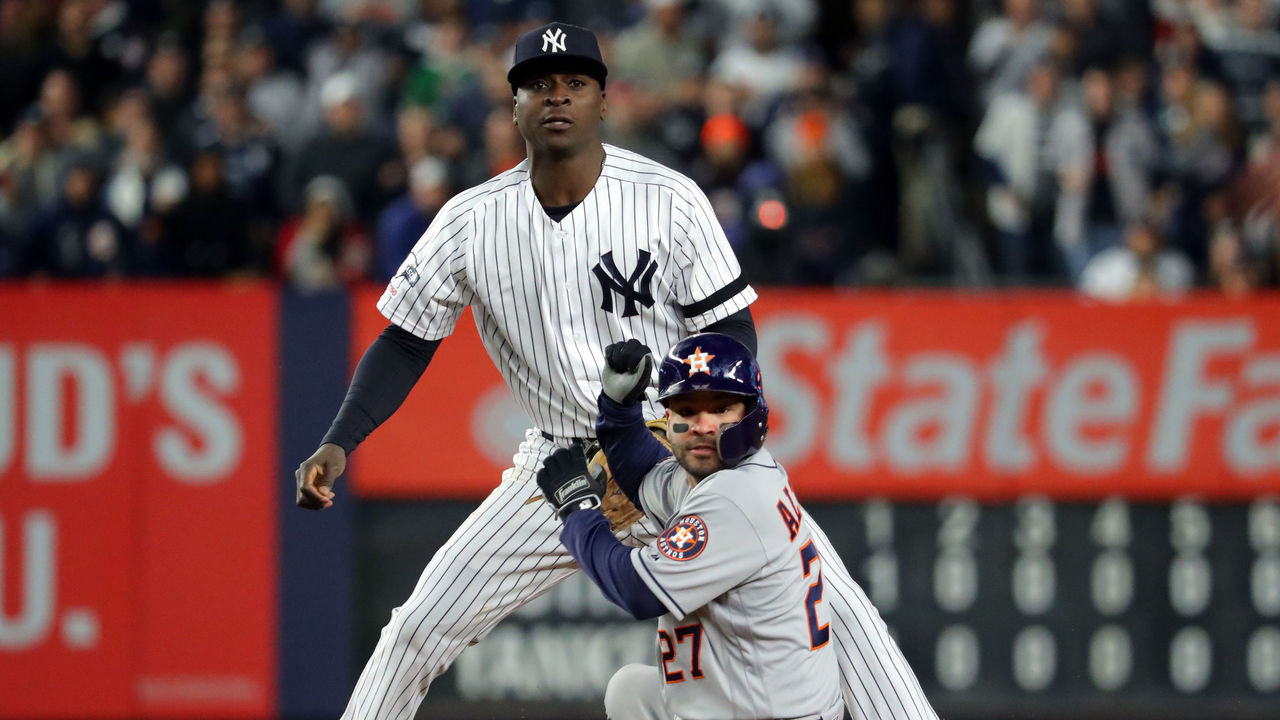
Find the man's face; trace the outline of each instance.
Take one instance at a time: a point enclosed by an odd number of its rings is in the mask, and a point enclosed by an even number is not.
[[[352,133],[359,128],[362,118],[362,107],[358,100],[351,99],[336,103],[325,110],[325,119],[329,126],[335,133],[342,134]]]
[[[533,72],[519,85],[514,100],[514,117],[521,134],[533,150],[550,151],[554,153],[570,153],[600,142],[601,136],[600,126],[605,112],[605,95],[596,79],[580,72]]]
[[[1159,237],[1154,229],[1143,225],[1135,225],[1129,229],[1126,238],[1127,245],[1134,254],[1143,258],[1153,256],[1159,249],[1160,242]]]
[[[742,396],[734,394],[715,391],[699,391],[671,398],[667,404],[668,436],[676,460],[696,482],[725,467],[717,447],[722,426],[742,421],[746,407]],[[675,429],[681,424],[688,425],[682,432]]]

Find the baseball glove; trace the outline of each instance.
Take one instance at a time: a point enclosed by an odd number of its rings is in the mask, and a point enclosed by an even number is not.
[[[585,448],[589,471],[596,477],[602,471],[606,478],[606,492],[601,502],[601,510],[609,521],[611,530],[616,531],[630,526],[642,519],[644,515],[631,501],[615,482],[609,470],[605,455],[598,442],[593,442]],[[670,444],[666,437],[667,422],[664,417],[647,422],[646,425],[656,438],[670,450]]]

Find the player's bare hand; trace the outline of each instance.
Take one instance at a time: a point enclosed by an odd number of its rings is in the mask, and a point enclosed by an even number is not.
[[[344,473],[346,464],[346,453],[339,445],[326,443],[320,446],[313,455],[304,461],[295,472],[297,487],[296,503],[299,507],[315,510],[323,510],[333,505],[334,495],[333,489],[336,479]]]
[[[602,374],[603,391],[614,401],[622,405],[632,405],[639,401],[650,384],[654,361],[652,353],[648,347],[636,339],[630,339],[624,342],[609,344],[604,352],[606,362]]]

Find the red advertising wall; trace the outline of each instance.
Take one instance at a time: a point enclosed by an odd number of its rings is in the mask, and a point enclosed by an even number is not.
[[[274,393],[275,297],[266,287],[53,286],[0,286],[0,578],[0,717],[269,717],[275,713],[276,539]]]
[[[1036,492],[1063,499],[1099,498],[1114,493],[1150,499],[1192,494],[1211,499],[1236,499],[1280,491],[1280,296],[1237,301],[1207,295],[1173,303],[1106,305],[1083,300],[1070,293],[836,293],[766,289],[752,309],[758,327],[766,393],[772,409],[769,447],[785,464],[806,499],[853,499],[877,494],[900,499],[934,499],[956,493],[992,501]],[[484,351],[468,313],[445,342],[405,406],[353,455],[356,490],[365,496],[482,497],[497,483],[526,426]],[[386,324],[376,309],[377,289],[354,297],[353,359]]]

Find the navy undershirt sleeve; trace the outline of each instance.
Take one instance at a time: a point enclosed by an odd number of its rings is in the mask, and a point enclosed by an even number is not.
[[[656,618],[666,613],[667,609],[642,580],[632,564],[630,557],[631,549],[621,544],[614,536],[604,515],[597,510],[577,510],[570,513],[565,519],[560,539],[582,569],[600,589],[603,595],[638,620]]]
[[[703,328],[701,332],[714,332],[727,335],[737,340],[750,350],[753,356],[757,354],[757,337],[753,318],[749,308],[744,308],[732,314]]]
[[[368,347],[355,369],[346,397],[322,442],[337,444],[349,455],[368,435],[396,411],[424,372],[440,342],[424,340],[393,324],[387,327]]]
[[[630,500],[643,512],[638,495],[640,485],[646,475],[655,465],[672,455],[666,447],[656,439],[644,423],[639,404],[620,405],[602,391],[598,398],[598,413],[596,425],[596,434],[609,465],[612,477]]]

